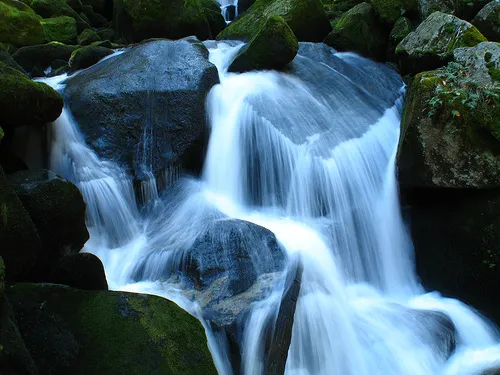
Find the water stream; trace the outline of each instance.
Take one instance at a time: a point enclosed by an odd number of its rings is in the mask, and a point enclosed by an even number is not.
[[[437,292],[425,293],[415,275],[412,243],[400,213],[395,163],[404,90],[400,78],[388,68],[350,54],[336,54],[314,61],[307,52],[313,45],[304,45],[291,72],[253,72],[242,74],[227,73],[228,64],[242,44],[210,43],[210,59],[218,68],[221,83],[211,90],[207,102],[211,134],[202,179],[178,179],[166,195],[157,195],[155,185],[149,186],[148,205],[138,209],[131,179],[114,163],[101,160],[86,144],[67,107],[54,126],[50,168],[78,185],[88,206],[88,225],[91,237],[83,250],[97,254],[103,262],[111,289],[151,293],[169,298],[201,319],[202,309],[184,293],[182,282],[170,277],[179,253],[190,247],[209,221],[230,218],[246,220],[269,229],[274,233],[291,259],[300,258],[304,269],[286,371],[290,375],[482,374],[485,369],[500,365],[500,338],[494,326],[460,301],[441,297]],[[252,375],[263,374],[263,326],[274,313],[284,284],[277,282],[273,293],[253,307],[242,338],[242,374]],[[224,345],[205,323],[212,352],[220,374],[231,374]],[[453,324],[456,329],[456,347],[450,357],[448,343]],[[63,76],[47,82],[60,89]]]

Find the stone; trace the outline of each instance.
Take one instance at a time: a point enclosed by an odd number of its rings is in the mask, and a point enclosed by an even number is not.
[[[52,43],[24,47],[19,49],[13,56],[14,60],[26,71],[32,74],[36,70],[45,70],[50,67],[55,60],[63,60],[68,61],[76,47],[67,45],[57,42],[50,42]]]
[[[65,0],[32,0],[31,7],[36,13],[44,18],[51,18],[61,16],[68,16],[75,19],[78,33],[90,27],[87,22],[82,19],[77,12],[68,5]]]
[[[400,68],[403,74],[416,73],[427,70],[435,69],[444,65],[452,59],[454,49],[462,47],[471,47],[488,40],[473,25],[454,16],[438,12],[434,12],[422,23],[418,26],[416,30],[407,35],[396,48],[396,53],[400,59]]]
[[[85,290],[107,290],[108,288],[104,267],[100,259],[92,253],[78,253],[76,254],[71,254],[60,258],[53,268],[50,277],[46,280],[53,283],[66,285],[75,288]]]
[[[46,42],[58,42],[66,44],[72,44],[76,43],[77,39],[77,28],[75,19],[71,17],[65,16],[53,17],[55,18],[43,19],[41,22],[43,29]]]
[[[37,16],[32,9],[20,1],[14,0],[0,1],[0,42],[11,44],[18,47],[44,43],[45,39],[44,32],[41,22],[41,17]]]
[[[78,37],[78,44],[81,45],[88,45],[94,43],[92,42],[100,41],[101,39],[97,33],[91,29],[85,29]]]
[[[76,49],[72,54],[69,61],[70,71],[73,72],[77,70],[84,69],[90,67],[98,62],[105,57],[110,55],[114,52],[111,49],[99,46],[91,45]]]
[[[371,4],[375,12],[378,16],[383,22],[392,26],[401,16],[411,16],[418,13],[418,0],[371,0]]]
[[[295,58],[299,47],[298,42],[293,32],[282,17],[276,16],[268,19],[261,30],[257,34],[250,42],[240,49],[237,55],[229,67],[229,72],[243,72],[252,70],[281,69]]]
[[[472,21],[472,24],[476,26],[483,35],[491,41],[500,41],[500,1],[491,1],[478,13]]]

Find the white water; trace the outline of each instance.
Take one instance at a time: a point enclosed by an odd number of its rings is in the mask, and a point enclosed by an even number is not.
[[[493,326],[459,301],[442,298],[437,293],[425,294],[417,281],[413,266],[413,248],[400,215],[394,160],[399,134],[401,99],[375,117],[368,109],[380,104],[377,96],[334,69],[330,72],[346,81],[346,87],[335,96],[321,97],[297,77],[275,72],[228,74],[227,67],[238,48],[222,44],[211,50],[210,59],[219,69],[221,84],[212,89],[207,104],[212,130],[202,181],[187,180],[179,182],[167,201],[156,197],[154,185],[149,186],[151,204],[139,213],[129,178],[113,163],[100,160],[86,145],[67,109],[55,123],[51,168],[78,185],[88,205],[88,225],[92,236],[84,250],[95,253],[103,260],[110,288],[163,295],[200,318],[203,311],[182,295],[183,284],[174,284],[165,273],[177,252],[189,247],[206,226],[207,221],[226,216],[250,221],[272,230],[290,256],[301,258],[304,270],[286,371],[288,375],[439,374],[481,374],[486,369],[500,366],[499,336]],[[265,320],[275,312],[281,291],[279,286],[271,296],[255,305],[243,337],[243,374],[263,374],[263,330]],[[446,335],[447,327],[441,315],[429,314],[429,310],[443,312],[451,318],[457,330],[457,349],[449,359],[441,334]],[[223,344],[207,329],[211,349],[221,374],[230,374]],[[338,58],[354,68],[367,62],[353,55],[339,54]],[[142,282],[133,282],[138,263],[144,264]],[[359,96],[345,96],[351,86],[359,89]],[[360,105],[368,99],[374,103]]]

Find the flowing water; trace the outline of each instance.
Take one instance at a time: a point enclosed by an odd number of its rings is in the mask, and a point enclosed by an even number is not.
[[[484,370],[500,365],[499,335],[495,328],[471,308],[456,300],[443,298],[437,293],[425,293],[415,276],[412,244],[400,213],[395,167],[395,158],[404,90],[400,78],[388,68],[349,54],[329,53],[310,58],[315,45],[303,45],[290,72],[253,72],[242,74],[227,73],[228,65],[242,44],[211,43],[210,60],[218,67],[221,83],[211,90],[207,102],[211,134],[202,179],[179,179],[171,170],[165,178],[174,184],[167,195],[157,195],[153,178],[142,190],[152,192],[143,198],[149,204],[138,209],[131,179],[114,163],[101,160],[86,144],[67,108],[53,126],[52,169],[78,185],[88,206],[88,225],[91,236],[84,250],[98,255],[104,263],[110,288],[161,295],[174,301],[204,322],[212,353],[220,374],[231,374],[224,340],[212,332],[202,318],[203,310],[183,292],[184,284],[173,278],[179,253],[189,248],[211,220],[237,218],[263,226],[273,231],[290,259],[301,259],[303,273],[286,370],[288,375],[482,374]],[[275,315],[284,283],[277,283],[268,297],[254,305],[242,335],[242,374],[263,374],[265,323]],[[457,346],[451,356],[448,342],[455,325]],[[57,88],[62,77],[48,82]]]

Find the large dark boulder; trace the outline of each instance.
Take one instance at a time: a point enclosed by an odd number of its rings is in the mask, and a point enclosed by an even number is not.
[[[107,290],[108,288],[104,267],[100,259],[92,253],[78,253],[76,254],[72,254],[62,257],[54,266],[50,275],[46,281],[54,283],[61,284],[84,290]]]
[[[90,45],[88,46],[82,47],[75,50],[72,54],[69,61],[70,71],[73,72],[78,70],[87,68],[95,64],[105,57],[111,55],[114,51],[106,47],[95,45]]]
[[[317,42],[322,41],[331,30],[331,28],[321,0],[256,0],[251,7],[242,14],[217,36],[217,40],[228,39],[241,39],[247,41],[253,38],[262,27],[269,17],[276,16],[281,16],[287,22],[299,41],[313,41]]]
[[[68,4],[67,4],[65,0],[32,0],[31,7],[36,13],[44,18],[51,18],[61,16],[67,16],[75,19],[76,23],[77,31],[80,32],[85,29],[90,27],[88,23]]]
[[[486,38],[491,41],[500,41],[500,1],[492,1],[484,7],[475,17],[472,21],[472,24],[476,26]]]
[[[378,16],[383,22],[392,26],[396,21],[399,18],[403,15],[412,17],[414,14],[418,14],[418,0],[371,0],[371,4],[375,11]]]
[[[27,72],[33,74],[33,72],[42,71],[48,68],[56,60],[63,60],[67,61],[70,59],[72,52],[78,47],[66,45],[58,42],[53,42],[51,43],[24,47],[19,49],[12,56],[17,63]]]
[[[203,149],[208,136],[207,131],[205,107],[205,98],[212,86],[218,83],[217,68],[208,61],[208,52],[204,46],[194,38],[176,41],[151,41],[135,47],[119,56],[106,60],[68,80],[63,94],[88,143],[100,156],[117,162],[137,178],[142,179],[146,170],[150,169],[156,174],[171,166],[179,166],[187,170],[200,171],[203,160]],[[154,134],[153,138],[149,136],[144,143],[144,134]]]
[[[85,211],[86,207],[81,194],[77,187],[70,182],[66,181],[47,170],[28,170],[15,173],[8,176],[9,182],[29,214],[34,223],[43,245],[43,253],[37,258],[36,273],[41,278],[35,277],[44,282],[43,278],[56,260],[67,254],[76,253],[81,249],[89,237],[85,221]]]
[[[208,348],[204,330],[200,322],[172,302],[159,297],[140,294],[100,291],[84,291],[56,285],[19,284],[9,288],[8,293],[19,327],[20,332],[40,374],[64,375],[68,374],[89,375],[99,374],[120,375],[125,373],[136,374],[160,374],[183,375],[200,374],[213,375],[217,374]]]
[[[293,32],[282,17],[276,16],[268,19],[261,30],[257,34],[250,42],[239,50],[237,55],[229,67],[229,72],[242,72],[254,70],[276,69],[279,70],[292,61],[296,55],[299,48],[298,42]]]
[[[41,23],[43,27],[45,38],[47,42],[58,42],[68,44],[72,44],[76,43],[77,39],[77,28],[75,19],[71,17],[67,16],[61,16],[42,20]]]
[[[24,74],[0,62],[0,118],[5,131],[15,126],[28,125],[42,125],[48,122],[56,120],[62,111],[63,103],[62,97],[53,89],[49,86],[43,83],[32,81]]]
[[[145,39],[157,37],[164,38],[177,39],[193,35],[203,40],[212,38],[210,27],[205,16],[204,8],[199,0],[188,1],[180,0],[163,1],[145,0],[114,0],[114,14],[113,19],[114,27],[118,34],[124,38],[129,42],[138,42]]]
[[[412,73],[416,73],[440,67],[452,60],[453,52],[456,48],[465,47],[471,47],[488,40],[473,25],[454,16],[438,12],[434,12],[422,23],[418,26],[416,30],[407,35],[396,48],[396,53],[400,59],[401,65],[401,70],[403,74]]]
[[[386,55],[388,35],[383,26],[379,21],[371,5],[365,2],[356,6],[345,13],[336,24],[332,32],[328,35],[324,41],[326,44],[340,51],[352,51],[364,56],[378,60],[384,60]]]

